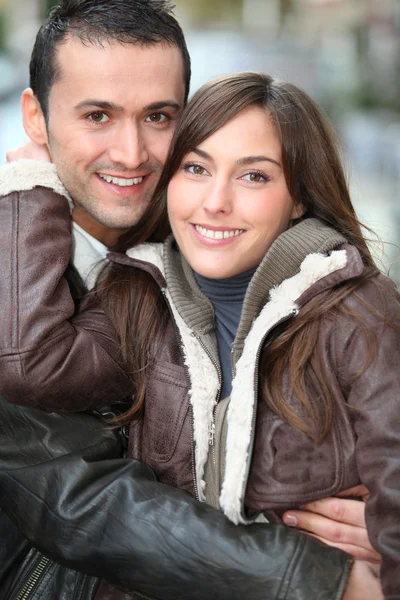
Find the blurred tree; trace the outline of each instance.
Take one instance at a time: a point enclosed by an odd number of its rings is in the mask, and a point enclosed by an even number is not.
[[[286,21],[290,15],[294,12],[295,8],[294,4],[294,0],[280,0],[279,4],[280,22],[280,28],[281,30],[285,27]]]
[[[44,4],[44,8],[45,12],[44,17],[48,17],[47,16],[51,8],[59,4],[59,0],[45,0]]]
[[[4,50],[6,46],[6,41],[5,37],[6,35],[5,14],[4,9],[3,11],[0,7],[0,51]]]
[[[200,2],[197,0],[176,0],[177,7],[175,12],[178,18],[184,16],[185,21],[193,25],[201,27],[206,25],[227,28],[235,28],[241,25],[242,21],[243,0],[203,0]]]

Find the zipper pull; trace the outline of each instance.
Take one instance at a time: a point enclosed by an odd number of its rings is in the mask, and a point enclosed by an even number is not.
[[[211,423],[210,423],[208,428],[209,440],[209,445],[212,446],[214,445],[215,437],[215,423],[213,422]]]

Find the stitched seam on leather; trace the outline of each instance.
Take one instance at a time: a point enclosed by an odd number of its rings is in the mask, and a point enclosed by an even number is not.
[[[277,600],[285,600],[289,591],[295,569],[298,562],[300,558],[303,553],[306,540],[301,537],[298,542],[294,551],[293,556],[288,566],[284,577],[283,577],[279,591],[278,590]]]
[[[17,472],[24,469],[29,468],[34,468],[40,465],[45,465],[48,463],[53,462],[66,457],[71,456],[77,452],[84,453],[82,452],[90,451],[97,448],[101,448],[105,443],[109,441],[109,437],[108,439],[85,447],[79,448],[73,452],[69,451],[64,454],[60,454],[59,456],[50,456],[49,460],[43,461],[39,461],[38,463],[32,464],[27,467],[26,465],[10,470],[10,471],[6,469],[2,471],[5,475],[17,483],[20,488],[28,489],[21,485],[19,481],[12,476],[12,472]],[[28,492],[37,499],[41,498],[32,492],[30,491]],[[118,440],[114,433],[114,438],[110,438],[118,444]],[[101,433],[108,432],[105,428]],[[156,480],[156,477],[153,478]]]
[[[18,249],[19,232],[18,221],[19,196],[17,195],[15,203],[12,203],[12,230],[15,231],[15,236],[13,236],[12,251],[11,262],[12,260],[11,279],[11,296],[15,299],[16,313],[16,317],[15,330],[11,321],[10,326],[10,338],[15,343],[14,335],[18,341],[19,335],[19,298],[18,291],[19,287],[18,284],[19,280],[18,265],[18,261],[17,257]]]

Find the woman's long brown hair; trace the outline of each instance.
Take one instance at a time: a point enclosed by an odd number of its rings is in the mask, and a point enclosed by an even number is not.
[[[315,217],[338,231],[360,252],[365,268],[362,277],[347,283],[344,287],[331,291],[311,304],[268,348],[261,358],[260,372],[268,372],[268,386],[261,380],[263,396],[273,410],[291,424],[316,440],[321,440],[331,427],[334,411],[335,400],[325,380],[323,361],[316,350],[320,320],[330,310],[346,310],[344,300],[363,281],[373,276],[377,271],[365,240],[351,200],[335,136],[328,120],[321,109],[304,91],[292,84],[276,80],[265,74],[246,72],[221,77],[206,84],[196,92],[184,111],[178,123],[167,161],[153,198],[139,223],[120,239],[119,249],[124,250],[145,241],[163,241],[170,230],[167,217],[166,202],[168,184],[180,166],[185,156],[236,115],[249,106],[263,106],[274,123],[281,140],[283,169],[288,189],[295,204],[301,204],[305,210],[305,217]],[[136,269],[111,263],[100,279],[97,290],[120,336],[124,359],[135,384],[135,401],[131,409],[121,417],[120,422],[129,422],[142,407],[145,399],[146,377],[152,359],[156,336],[161,335],[166,322],[166,308],[157,285],[150,275]],[[286,371],[290,373],[292,391],[304,407],[306,416],[300,416],[286,403],[282,388],[283,375]],[[319,387],[322,392],[315,403],[309,393],[310,385]]]

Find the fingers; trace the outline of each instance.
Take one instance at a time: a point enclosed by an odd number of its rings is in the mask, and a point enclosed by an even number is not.
[[[371,546],[366,529],[364,515],[365,507],[364,503],[356,500],[349,500],[334,498],[328,498],[307,504],[300,510],[289,510],[282,516],[285,524],[299,528],[317,537],[326,543],[345,550],[357,558],[377,563],[381,560],[380,556]]]
[[[331,540],[314,534],[310,534],[306,532],[309,535],[318,539],[326,544],[330,546],[335,547],[351,555],[356,559],[369,562],[371,565],[371,571],[374,567],[374,573],[376,577],[378,577],[380,564],[381,564],[381,557],[374,549],[370,548],[366,548],[359,546],[347,543],[335,542]]]
[[[39,145],[29,141],[22,146],[18,148],[10,150],[6,153],[6,161],[11,162],[25,158],[31,159],[42,160],[47,162],[51,161],[50,155],[46,146],[44,145]]]
[[[6,152],[6,158],[7,162],[12,162],[16,160],[18,160],[18,149],[14,149]]]
[[[283,519],[285,524],[297,527],[318,536],[336,543],[343,543],[370,548],[367,533],[365,528],[342,523],[312,512],[300,510],[298,511],[290,511],[284,515]]]
[[[335,521],[364,528],[366,527],[365,518],[365,504],[357,500],[345,499],[333,497],[329,497],[324,499],[318,500],[307,504],[302,507],[303,510],[317,513]]]
[[[359,497],[365,500],[369,497],[369,490],[362,484],[358,485],[338,493],[337,496],[340,497],[345,497],[354,496]]]

